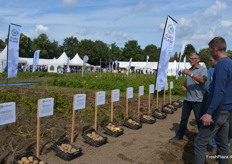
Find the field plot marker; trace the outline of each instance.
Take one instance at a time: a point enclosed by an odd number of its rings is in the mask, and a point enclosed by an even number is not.
[[[38,101],[37,118],[37,140],[36,153],[38,157],[40,154],[40,118],[43,118],[44,117],[53,115],[54,109],[54,98],[46,98],[44,99],[39,99]]]
[[[133,98],[133,87],[130,87],[126,89],[126,119],[128,117],[129,113],[129,109],[127,108],[129,108],[128,104],[128,100],[129,98]]]
[[[75,125],[75,111],[77,110],[84,109],[86,106],[86,94],[77,94],[73,96],[73,106],[72,121],[71,136],[71,143],[75,142],[74,141],[74,137]]]
[[[154,93],[154,84],[150,84],[152,85],[149,85],[149,89],[148,100],[148,113],[151,113],[151,108],[150,105],[151,107],[151,102],[150,101],[151,97],[150,94]]]
[[[163,101],[163,105],[165,105],[166,101],[166,91],[168,88],[168,83],[164,83],[164,92]]]
[[[173,88],[173,81],[171,81],[170,84],[170,105],[172,101],[172,91],[171,91]]]
[[[113,122],[114,111],[113,110],[114,106],[113,103],[119,101],[120,97],[120,90],[118,89],[114,89],[116,90],[112,90],[111,93],[111,122]]]
[[[157,92],[156,97],[157,95],[156,101],[157,109],[159,109],[159,101],[158,103],[159,96],[159,92],[161,89],[159,84],[157,84],[156,89],[156,94]]]
[[[97,118],[98,110],[97,106],[100,105],[106,104],[105,103],[105,91],[99,91],[101,92],[96,92],[95,99],[95,118],[94,127],[97,132]]]
[[[0,106],[0,126],[1,126],[11,123],[16,122],[16,103],[14,102],[9,102],[7,103],[1,103]]]
[[[139,86],[138,100],[138,119],[140,116],[140,96],[144,95],[144,86]]]

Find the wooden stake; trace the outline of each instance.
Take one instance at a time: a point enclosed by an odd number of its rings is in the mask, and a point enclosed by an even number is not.
[[[113,89],[111,92],[111,122],[113,122]]]
[[[98,109],[97,107],[98,97],[96,92],[95,99],[95,119],[94,128],[97,132],[97,117]]]
[[[170,105],[172,101],[171,89],[171,85],[170,87]]]
[[[140,90],[139,88],[138,97],[138,119],[140,115]]]
[[[72,122],[71,135],[71,143],[75,142],[74,141],[74,137],[75,125],[75,96],[73,96],[73,107],[72,118]]]
[[[151,106],[150,100],[150,96],[151,98],[150,93],[148,93],[148,113],[151,113],[151,109],[150,104]]]
[[[158,99],[158,88],[156,91],[157,95],[156,104],[157,106],[157,110],[159,108]]]
[[[165,94],[165,90],[166,88],[164,83],[164,95],[163,100],[163,104],[164,106],[166,102],[165,99],[166,99]]]
[[[39,112],[40,106],[40,102],[38,99],[38,103],[37,116],[37,139],[36,154],[38,158],[40,154],[40,121]]]
[[[126,90],[126,118],[127,118],[129,113],[128,106],[128,87]]]

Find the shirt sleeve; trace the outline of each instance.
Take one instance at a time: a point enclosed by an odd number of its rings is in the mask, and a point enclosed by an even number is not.
[[[213,115],[214,112],[218,107],[221,103],[224,97],[226,88],[226,83],[227,79],[226,68],[223,62],[222,63],[218,63],[215,69],[214,76],[213,84],[212,89],[212,100],[207,111],[207,114]]]

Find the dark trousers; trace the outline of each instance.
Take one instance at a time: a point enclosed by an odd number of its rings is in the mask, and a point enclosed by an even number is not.
[[[201,106],[202,103],[200,102],[196,102],[188,101],[184,100],[183,105],[181,117],[180,126],[178,131],[176,135],[176,137],[180,138],[184,138],[183,137],[187,128],[187,126],[189,118],[190,115],[192,110],[194,111],[195,118],[198,126],[198,130],[200,127],[200,122],[199,118]]]
[[[209,140],[211,140],[214,135],[216,135],[217,151],[217,160],[218,158],[220,164],[227,164],[228,162],[228,140],[229,126],[229,122],[230,112],[225,110],[218,110],[216,114],[218,119],[214,120],[214,124],[209,126],[205,126],[201,125],[199,132],[196,138],[194,143],[195,147],[194,151],[195,155],[194,162],[196,164],[204,164],[206,157],[211,158],[205,154],[207,146]]]

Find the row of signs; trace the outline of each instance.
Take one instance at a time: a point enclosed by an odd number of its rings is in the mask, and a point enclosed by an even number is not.
[[[14,102],[10,102],[8,103],[4,103],[0,104],[0,126],[3,125],[15,122],[16,120],[16,103]],[[54,109],[54,98],[46,98],[44,99],[39,99],[38,106],[38,116],[36,117],[40,118],[53,115]],[[73,110],[77,110],[84,109],[86,106],[86,94],[78,94],[74,95],[74,101]],[[105,104],[105,95],[106,95],[105,91],[98,91],[100,92],[96,92],[96,100],[95,104],[96,106]],[[118,89],[114,89],[116,90],[112,90],[112,95],[111,102],[116,102],[120,100],[120,90]],[[127,98],[133,98],[133,87],[129,87],[128,89],[127,87]],[[139,89],[139,96],[143,96],[144,94],[144,86],[140,86]],[[149,85],[149,94],[154,93],[154,85],[152,84],[153,85]],[[173,82],[170,83],[170,87],[172,90],[173,86]],[[166,88],[168,88],[166,84],[165,83]]]

